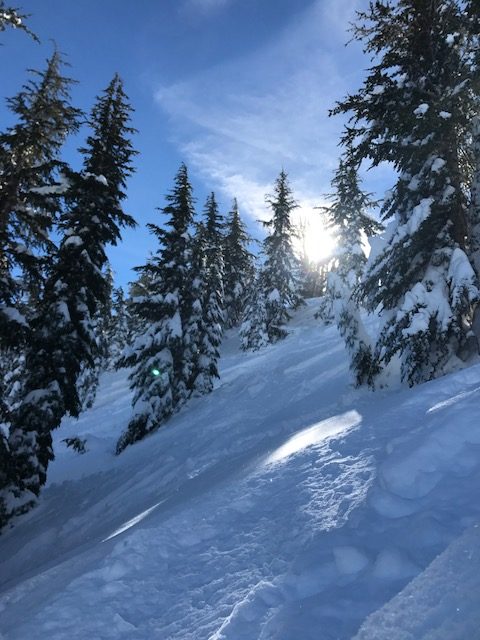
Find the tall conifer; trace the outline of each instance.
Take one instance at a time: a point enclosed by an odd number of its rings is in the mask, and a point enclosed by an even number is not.
[[[395,3],[380,0],[370,4],[369,10],[360,13],[353,37],[363,41],[374,62],[361,89],[338,105],[334,112],[351,113],[351,122],[344,140],[353,144],[357,159],[368,158],[375,166],[384,161],[390,161],[398,172],[398,181],[383,205],[384,219],[394,217],[387,233],[387,244],[379,254],[372,256],[362,292],[365,303],[371,311],[381,304],[384,322],[376,347],[377,357],[386,364],[398,353],[402,363],[402,378],[411,385],[440,375],[466,354],[470,342],[472,311],[479,298],[475,274],[467,257],[469,244],[466,193],[467,179],[462,167],[461,150],[467,146],[472,118],[478,107],[477,73],[473,65],[475,41],[464,4],[451,0],[400,0]]]
[[[254,274],[253,256],[248,249],[248,245],[251,240],[241,219],[236,199],[234,199],[231,210],[228,215],[226,222],[226,232],[224,242],[224,279],[225,301],[225,324],[228,329],[237,325],[241,320],[245,307],[248,293]]]
[[[257,350],[269,344],[268,323],[267,309],[263,279],[263,272],[258,271],[255,276],[247,297],[242,324],[240,328],[240,342],[242,350]]]
[[[112,311],[107,328],[108,359],[107,364],[107,369],[111,369],[115,368],[120,356],[131,341],[132,337],[132,321],[124,292],[122,287],[118,287],[113,289],[112,304]]]
[[[159,241],[160,247],[149,263],[139,270],[148,276],[149,290],[134,299],[132,306],[135,314],[144,321],[145,333],[137,337],[131,349],[127,350],[121,361],[124,365],[134,367],[130,379],[134,394],[133,416],[126,431],[117,442],[117,453],[159,428],[173,413],[183,405],[190,395],[190,373],[185,362],[185,330],[192,306],[192,274],[190,266],[192,245],[190,232],[194,217],[194,203],[186,166],[182,164],[176,176],[173,190],[166,196],[167,204],[161,211],[168,217],[164,228],[150,223],[149,228]]]
[[[59,52],[54,52],[43,72],[32,71],[32,78],[16,96],[6,101],[17,122],[5,132],[0,134],[0,341],[4,346],[18,344],[28,332],[28,320],[19,305],[27,286],[38,292],[42,287],[44,276],[44,257],[53,251],[53,245],[49,238],[49,232],[59,214],[59,202],[55,195],[64,188],[58,184],[59,174],[65,167],[58,157],[59,151],[66,137],[77,130],[81,113],[70,105],[69,93],[72,80],[60,74],[63,63]]]
[[[330,197],[332,204],[324,209],[327,216],[329,225],[336,237],[336,253],[333,267],[328,276],[326,297],[330,311],[345,342],[351,361],[350,367],[357,385],[366,382],[372,385],[374,376],[378,371],[378,367],[374,362],[371,341],[363,325],[360,315],[360,310],[353,296],[361,281],[367,258],[365,248],[366,238],[379,232],[382,227],[369,215],[368,210],[375,204],[368,195],[361,190],[356,165],[348,151],[346,156],[340,160],[338,168],[332,181],[334,192]]]
[[[66,137],[77,130],[81,113],[70,105],[69,92],[72,81],[61,74],[62,57],[55,51],[43,72],[32,71],[32,78],[15,97],[8,100],[8,105],[17,122],[0,136],[0,349],[5,350],[31,348],[35,329],[32,308],[24,304],[26,296],[31,301],[38,300],[43,294],[46,265],[55,248],[48,235],[60,212],[60,205],[57,195],[64,190],[60,174],[67,168],[59,159],[59,151]],[[0,437],[2,441],[0,465],[7,470],[0,481],[0,510],[6,519],[13,509],[31,501],[34,494],[24,494],[23,475],[17,467],[17,450],[12,450],[12,442],[7,444],[2,433]],[[20,452],[27,460],[36,446],[32,440]],[[7,415],[0,416],[0,421],[11,427],[15,419],[10,410]]]
[[[263,243],[264,264],[256,279],[255,290],[247,304],[243,322],[240,332],[242,349],[258,348],[264,344],[266,340],[271,343],[283,338],[287,335],[286,323],[290,320],[290,310],[298,308],[304,302],[301,294],[300,263],[293,250],[293,239],[295,232],[291,218],[291,213],[297,206],[289,186],[286,172],[282,170],[276,181],[273,196],[267,196],[266,200],[272,210],[272,219],[262,224],[270,231]]]
[[[194,386],[195,391],[199,393],[209,393],[213,388],[214,379],[219,377],[217,364],[219,357],[218,349],[221,343],[224,319],[224,286],[223,282],[224,272],[223,241],[222,231],[223,225],[214,194],[212,192],[208,197],[205,205],[204,218],[199,249],[203,257],[203,272],[200,276],[202,283],[201,301],[202,311],[202,319],[201,328],[197,337],[198,353]]]
[[[134,154],[129,137],[133,131],[128,124],[131,110],[126,99],[120,79],[116,76],[93,107],[91,123],[92,131],[82,152],[84,156],[84,171],[79,174],[69,171],[67,177],[68,182],[63,195],[65,204],[61,219],[62,239],[53,264],[50,268],[39,310],[32,322],[33,330],[26,354],[26,369],[23,400],[13,415],[9,440],[20,485],[26,496],[38,493],[45,482],[48,464],[53,458],[51,430],[58,427],[65,412],[77,417],[82,408],[77,382],[83,366],[94,367],[98,346],[95,333],[95,314],[108,302],[109,284],[103,268],[107,265],[106,244],[117,244],[122,226],[134,226],[134,220],[121,209],[126,179],[132,172],[131,158]]]

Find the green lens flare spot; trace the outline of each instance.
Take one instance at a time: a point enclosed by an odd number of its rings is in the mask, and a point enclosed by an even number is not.
[[[156,369],[152,369],[152,374],[155,376],[159,376],[161,372],[159,371],[161,370]]]

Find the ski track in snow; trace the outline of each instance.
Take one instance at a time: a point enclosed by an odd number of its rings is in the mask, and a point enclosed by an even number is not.
[[[56,436],[57,457],[40,505],[0,539],[0,572],[3,594],[0,600],[0,630],[6,640],[48,639],[207,640],[345,640],[354,636],[362,622],[400,591],[469,526],[480,520],[480,506],[473,496],[480,479],[480,428],[475,417],[480,393],[480,366],[414,389],[372,393],[350,388],[344,349],[333,328],[323,328],[313,319],[314,305],[298,311],[287,340],[252,355],[238,352],[238,340],[231,332],[223,347],[221,384],[210,396],[194,400],[155,435],[128,449],[119,457],[113,456],[115,440],[128,422],[130,394],[126,390],[125,372],[105,375],[97,403],[76,422],[68,419]],[[59,441],[69,434],[87,437],[88,454],[77,456]]]

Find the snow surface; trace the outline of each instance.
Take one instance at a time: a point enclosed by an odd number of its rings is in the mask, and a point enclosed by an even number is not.
[[[419,116],[423,116],[428,111],[429,107],[430,106],[426,103],[421,103],[414,111],[414,115]]]
[[[78,237],[80,236],[73,235],[69,237],[68,237],[66,241],[64,243],[65,246],[70,246],[68,245],[75,246],[80,246],[84,244],[82,238]]]
[[[437,173],[446,165],[446,161],[442,158],[435,158],[432,163],[431,170],[433,172]]]
[[[7,317],[10,322],[14,322],[21,325],[27,326],[27,322],[24,315],[19,312],[17,308],[11,307],[7,307],[2,305],[0,308],[0,313]]]
[[[354,640],[474,640],[480,636],[480,526],[476,524],[453,543],[418,577],[409,584],[405,589],[383,608],[370,616],[362,626]]]
[[[252,354],[239,351],[239,338],[230,331],[222,348],[221,382],[211,395],[196,399],[153,436],[114,457],[115,441],[128,424],[131,413],[126,371],[104,374],[95,406],[76,421],[68,419],[55,435],[56,458],[40,505],[0,538],[0,632],[5,640],[47,639],[52,640],[348,640],[357,635],[358,640],[473,640],[478,637],[480,590],[479,541],[480,431],[480,365],[415,388],[373,392],[351,389],[343,344],[333,327],[324,328],[313,318],[318,301],[297,311],[286,340]],[[87,439],[87,454],[76,455],[61,439],[76,435]]]

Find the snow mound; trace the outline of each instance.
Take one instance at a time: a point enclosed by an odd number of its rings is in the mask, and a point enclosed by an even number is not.
[[[473,640],[479,637],[480,623],[480,525],[475,525],[449,546],[431,565],[385,606],[367,618],[354,640]]]

